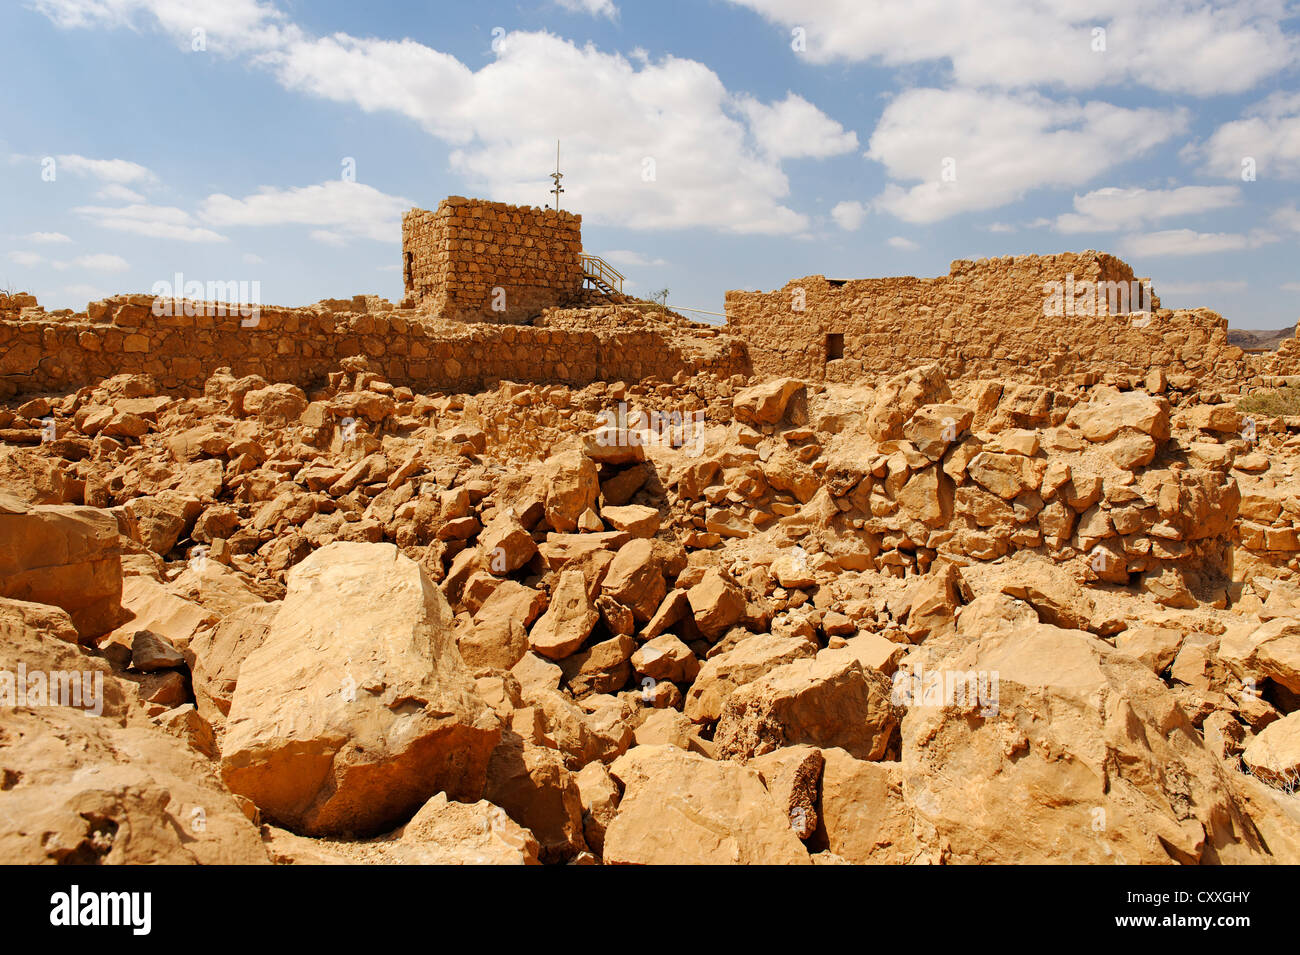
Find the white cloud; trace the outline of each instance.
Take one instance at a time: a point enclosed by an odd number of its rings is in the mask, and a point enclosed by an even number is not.
[[[94,224],[104,228],[147,236],[153,238],[176,241],[197,242],[224,242],[227,238],[211,230],[197,225],[190,213],[177,207],[157,206],[145,204],[135,204],[121,207],[87,206],[77,207],[72,210]]]
[[[986,231],[992,233],[1005,234],[1017,232],[1016,226],[1006,223],[1000,222],[993,222],[981,227]]]
[[[899,236],[895,236],[887,239],[887,244],[893,248],[903,251],[917,251],[920,247],[917,243],[904,237]]]
[[[1184,129],[1188,119],[1184,110],[1128,109],[1101,102],[1055,102],[1035,93],[1013,94],[922,88],[905,91],[888,104],[871,138],[866,156],[883,164],[892,179],[920,182],[907,189],[891,183],[874,204],[908,222],[931,223],[963,212],[995,208],[1018,199],[1035,188],[1080,185],[1123,161],[1139,156]]]
[[[1294,201],[1288,205],[1280,208],[1274,212],[1270,220],[1280,227],[1291,231],[1300,232],[1300,209]]]
[[[24,238],[29,241],[42,244],[51,244],[68,243],[72,241],[67,235],[59,232],[34,232],[26,235]]]
[[[264,260],[259,256],[253,253],[244,253],[241,257],[242,264],[251,265],[256,265],[263,264]]]
[[[101,253],[82,256],[73,260],[73,266],[91,271],[113,273],[127,271],[130,267],[128,262],[120,256],[107,253]]]
[[[385,194],[371,186],[339,179],[309,186],[284,189],[264,186],[256,193],[240,199],[222,194],[211,195],[201,204],[200,217],[209,223],[218,226],[259,226],[304,225],[327,227],[312,233],[310,237],[338,245],[345,244],[348,237],[363,237],[381,241],[397,242],[400,238],[400,221],[402,212],[414,205],[410,200]]]
[[[1253,248],[1276,240],[1276,236],[1263,232],[1254,232],[1250,234],[1228,233],[1203,233],[1188,229],[1178,229],[1128,236],[1121,245],[1127,255],[1156,257],[1213,254]]]
[[[614,250],[601,253],[602,258],[616,265],[631,267],[655,267],[668,266],[668,262],[661,258],[650,258],[641,253],[628,250]]]
[[[312,230],[309,234],[309,238],[327,245],[338,248],[346,247],[349,239],[341,234],[328,230]]]
[[[1284,291],[1295,292],[1300,293],[1300,282],[1288,282],[1283,284],[1279,287]]]
[[[1105,188],[1073,197],[1074,212],[1063,214],[1055,220],[1055,228],[1062,233],[1105,232],[1138,228],[1145,224],[1176,216],[1197,214],[1234,205],[1240,201],[1240,188],[1233,186],[1187,186],[1165,190]]]
[[[8,258],[24,268],[34,268],[42,265],[58,271],[64,271],[70,268],[77,268],[88,271],[108,273],[115,273],[129,270],[129,263],[120,256],[108,253],[87,254],[72,260],[71,262],[47,258],[37,253],[26,251],[13,251],[8,254]]]
[[[840,228],[846,231],[856,231],[866,219],[867,213],[867,208],[863,203],[853,200],[846,200],[838,203],[832,208],[830,214],[832,218]]]
[[[75,175],[95,178],[106,183],[122,184],[134,182],[143,183],[154,182],[157,178],[153,172],[143,165],[123,159],[93,159],[74,154],[56,155],[56,172],[70,172]]]
[[[948,63],[958,85],[1020,89],[1040,85],[1080,89],[1134,83],[1165,91],[1207,96],[1242,92],[1287,69],[1296,58],[1297,40],[1283,30],[1281,21],[1294,13],[1283,0],[1230,0],[1209,5],[1198,0],[1101,0],[1086,4],[1045,0],[926,0],[733,0],[787,29],[802,27],[806,33],[806,50],[800,54],[815,63],[868,61],[891,67],[928,63]],[[1094,28],[1105,29],[1105,52],[1094,52]]]
[[[668,56],[654,62],[643,52],[630,58],[540,32],[507,34],[492,61],[475,71],[452,56],[409,39],[398,41],[356,38],[343,33],[312,38],[267,4],[246,0],[203,6],[203,18],[186,15],[195,0],[38,0],[38,8],[63,26],[134,25],[151,14],[158,26],[184,44],[195,24],[208,28],[209,48],[246,51],[248,61],[271,70],[284,87],[372,111],[394,111],[455,146],[450,163],[475,192],[502,201],[535,205],[545,203],[557,137],[562,141],[567,203],[592,222],[640,229],[711,228],[736,233],[799,234],[808,228],[808,217],[785,204],[790,188],[780,160],[788,155],[826,155],[854,141],[854,135],[796,96],[755,109],[750,99],[729,91],[715,72],[700,62]],[[809,144],[787,138],[781,130],[782,118],[813,134]]]
[[[191,50],[195,30],[201,30],[208,50],[229,55],[275,48],[300,36],[300,31],[269,3],[262,0],[35,0],[33,7],[62,28],[107,27],[111,28],[132,27],[141,14],[153,15],[161,30],[171,36],[183,49]]]
[[[636,66],[625,57],[574,44],[546,33],[509,33],[496,59],[475,73],[447,55],[406,39],[399,43],[337,36],[293,45],[278,62],[277,73],[285,86],[374,110],[394,110],[421,123],[429,132],[460,147],[450,153],[451,166],[478,192],[506,202],[539,205],[545,202],[557,138],[561,140],[567,203],[593,222],[642,229],[708,227],[739,233],[791,234],[807,227],[807,217],[782,204],[790,188],[777,156],[748,146],[744,110],[714,72],[698,62],[670,57]]]
[[[617,18],[618,9],[611,0],[556,0],[557,4],[564,9],[576,13],[585,13],[595,16],[604,16],[612,20]]]
[[[1206,172],[1240,180],[1243,173],[1243,160],[1252,159],[1255,165],[1255,175],[1260,178],[1300,179],[1300,93],[1279,91],[1245,111],[1243,118],[1223,124],[1203,143],[1189,147],[1184,153],[1188,158],[1201,160]]]
[[[858,148],[858,140],[854,131],[848,131],[805,99],[788,91],[785,100],[766,105],[749,96],[738,96],[737,104],[748,120],[751,132],[759,148],[768,155],[779,158],[797,158],[801,157],[824,158],[842,154]]]
[[[142,194],[125,186],[112,182],[96,192],[95,198],[107,201],[135,203],[142,203],[147,201],[146,197]]]

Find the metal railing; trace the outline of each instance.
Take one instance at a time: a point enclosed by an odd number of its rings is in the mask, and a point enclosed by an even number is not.
[[[599,287],[604,285],[622,294],[622,287],[625,276],[600,257],[581,252],[580,257],[584,277]]]

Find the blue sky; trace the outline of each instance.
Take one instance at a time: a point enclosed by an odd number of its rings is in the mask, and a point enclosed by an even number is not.
[[[19,0],[0,7],[0,57],[10,78],[0,98],[0,287],[33,291],[48,308],[75,307],[114,291],[146,291],[180,271],[187,279],[260,281],[262,302],[292,305],[367,292],[401,298],[399,213],[455,193],[540,205],[546,201],[556,137],[563,141],[564,206],[584,214],[584,245],[625,271],[637,295],[668,286],[671,304],[720,311],[727,288],[769,289],[811,272],[840,278],[943,274],[952,259],[1094,248],[1117,253],[1150,278],[1168,307],[1211,306],[1240,328],[1280,328],[1300,318],[1300,83],[1300,5],[1290,0],[1205,5],[1187,0],[1104,0],[1087,4],[1037,0],[657,0],[521,0],[515,3],[315,2],[288,0]]]

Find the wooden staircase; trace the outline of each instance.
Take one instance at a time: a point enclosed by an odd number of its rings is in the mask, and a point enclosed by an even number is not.
[[[625,276],[598,256],[581,253],[580,258],[583,274],[584,287],[595,289],[605,295],[610,296],[622,294],[622,287]]]

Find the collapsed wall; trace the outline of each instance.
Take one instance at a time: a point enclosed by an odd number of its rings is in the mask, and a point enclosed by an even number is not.
[[[703,371],[724,377],[750,372],[743,344],[715,328],[694,323],[630,322],[615,309],[593,310],[589,318],[570,316],[557,327],[540,327],[423,321],[421,315],[370,296],[300,308],[260,306],[255,315],[211,314],[202,302],[163,316],[152,315],[153,296],[123,295],[92,304],[87,314],[56,318],[40,315],[33,320],[0,320],[0,394],[55,392],[75,389],[122,373],[149,374],[163,387],[179,395],[202,395],[205,380],[218,368],[230,367],[236,375],[255,375],[308,388],[321,381],[347,357],[361,355],[390,382],[423,391],[476,391],[502,380],[581,386],[594,381],[670,379]]]
[[[1263,384],[1267,387],[1277,387],[1297,384],[1296,377],[1300,375],[1300,338],[1294,337],[1281,341],[1276,350],[1255,354],[1250,354],[1247,360],[1255,373],[1261,376]]]
[[[510,205],[455,196],[443,200],[435,211],[413,209],[404,214],[402,222],[403,273],[407,303],[449,320],[519,324],[534,317],[547,307],[574,303],[581,290],[581,216],[566,211]]]
[[[1168,311],[1127,264],[1108,254],[1090,252],[953,261],[949,275],[928,279],[901,277],[843,281],[818,275],[797,279],[774,292],[729,291],[726,296],[727,327],[749,343],[756,372],[761,375],[790,374],[816,380],[847,381],[869,373],[893,373],[928,362],[937,362],[949,378],[1001,377],[1091,383],[1108,374],[1145,374],[1157,367],[1167,374],[1230,380],[1244,374],[1243,351],[1227,343],[1227,321],[1209,310]],[[1149,311],[1141,311],[1135,295],[1145,285]]]

